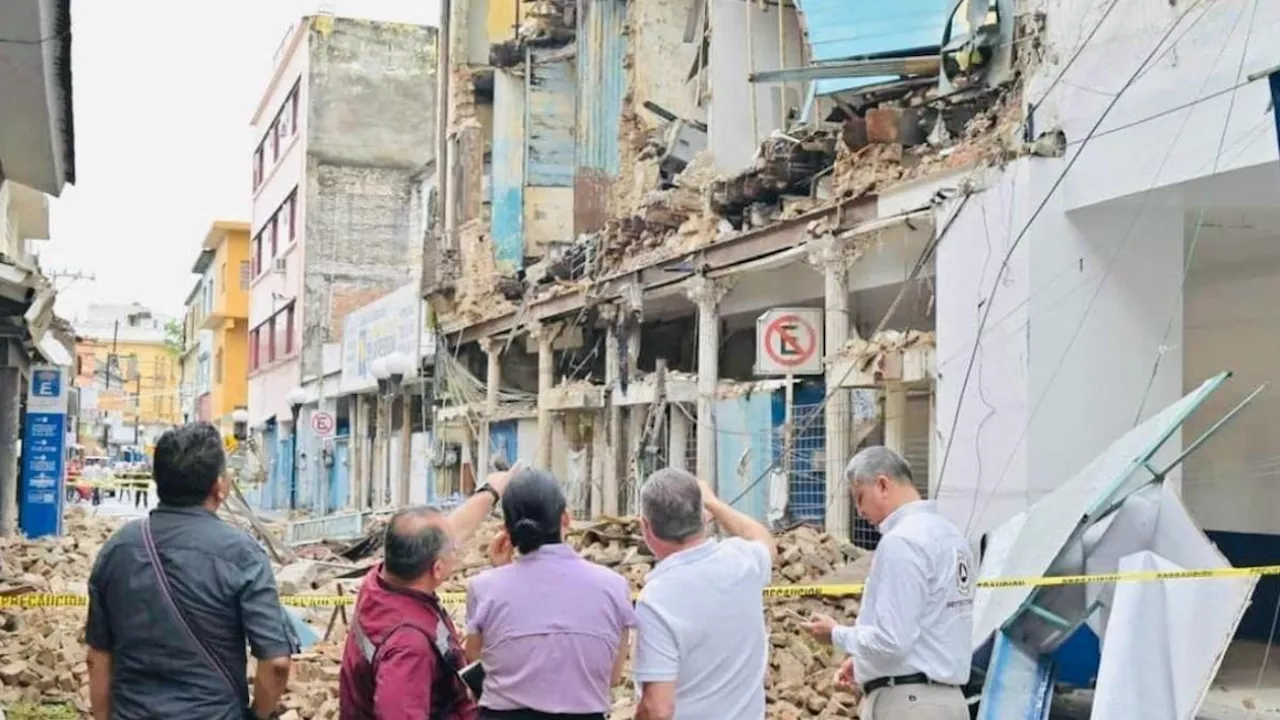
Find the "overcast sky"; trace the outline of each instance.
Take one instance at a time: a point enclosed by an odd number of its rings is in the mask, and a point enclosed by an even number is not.
[[[254,140],[248,119],[270,76],[274,54],[293,22],[320,9],[340,15],[436,25],[439,12],[439,0],[221,0],[196,12],[194,4],[167,0],[98,0],[72,4],[74,113],[77,183],[52,202],[51,241],[40,248],[43,270],[94,274],[97,280],[59,281],[59,314],[72,319],[88,302],[139,302],[165,314],[177,315],[196,278],[189,272],[210,223],[215,219],[250,220],[250,159]]]

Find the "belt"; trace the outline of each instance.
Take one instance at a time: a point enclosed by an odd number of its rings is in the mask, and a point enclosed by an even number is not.
[[[924,673],[915,673],[907,675],[876,678],[867,682],[862,685],[863,696],[869,696],[874,690],[902,685],[947,685],[933,681]]]

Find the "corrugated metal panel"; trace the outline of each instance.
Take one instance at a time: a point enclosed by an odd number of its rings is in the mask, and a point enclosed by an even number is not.
[[[495,257],[500,266],[519,268],[523,264],[524,250],[523,234],[524,202],[523,192],[525,157],[525,92],[523,75],[516,75],[497,69],[494,74],[494,129],[492,149],[491,190],[491,233],[493,238]]]
[[[867,0],[796,0],[804,17],[813,62],[818,63],[881,55],[904,54],[910,51],[938,47],[954,0],[900,0],[890,3]],[[843,90],[891,81],[893,77],[838,79],[821,80],[815,83],[816,94],[825,95]]]
[[[626,77],[624,68],[626,0],[584,0],[579,11],[577,74],[578,83],[577,108],[577,128],[574,212],[574,233],[592,232],[602,227],[608,218],[608,201],[613,183],[619,175],[620,154],[619,139],[620,121],[626,87]]]
[[[573,57],[563,49],[530,49],[526,58],[526,84],[525,121],[527,151],[525,169],[525,185],[532,187],[573,187],[575,144],[574,136],[576,88]]]

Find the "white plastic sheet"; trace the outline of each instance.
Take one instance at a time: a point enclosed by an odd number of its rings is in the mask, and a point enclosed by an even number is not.
[[[1130,720],[1147,717],[1174,720],[1192,720],[1209,689],[1257,583],[1257,577],[1189,579],[1088,586],[1092,595],[1109,602],[1110,614],[1094,628],[1102,627],[1102,654],[1092,716],[1093,720]],[[1162,486],[1129,498],[1086,557],[1088,573],[1225,568],[1230,564],[1196,525],[1172,487]]]
[[[1218,668],[1256,582],[1256,578],[1222,578],[1121,584],[1116,588],[1108,635],[1103,642],[1102,657],[1091,720],[1133,720],[1144,718],[1167,720],[1193,720]],[[1167,571],[1186,569],[1150,551],[1144,551],[1123,557],[1118,566],[1121,572],[1151,570]]]

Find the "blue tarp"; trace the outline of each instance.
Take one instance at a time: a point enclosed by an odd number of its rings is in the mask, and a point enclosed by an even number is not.
[[[877,0],[797,0],[808,34],[812,62],[816,64],[873,57],[904,56],[939,48],[953,0],[896,0],[892,2]],[[896,77],[873,77],[869,78],[827,79],[815,81],[814,91],[818,96],[894,81]]]

